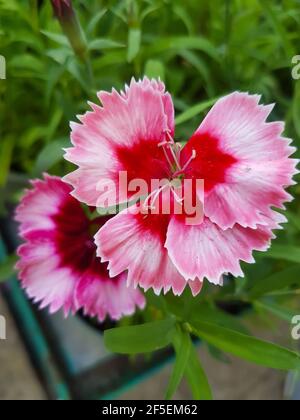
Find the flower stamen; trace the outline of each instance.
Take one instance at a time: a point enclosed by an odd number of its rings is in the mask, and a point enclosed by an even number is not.
[[[197,154],[196,155],[196,150],[194,149],[192,150],[192,154],[191,156],[185,164],[182,169],[183,172],[187,167],[188,167],[191,162],[191,161],[195,159]]]
[[[154,210],[155,208],[154,204],[160,194],[165,188],[169,186],[169,183],[166,183],[166,184],[159,188],[151,192],[146,198],[143,204],[143,208],[145,209],[149,209]],[[152,203],[151,205],[150,201],[153,196]]]
[[[174,170],[174,165],[171,161],[168,151],[170,151],[177,171],[180,171],[181,169],[179,161],[180,153],[180,145],[176,143],[168,130],[165,133],[169,140],[166,139],[158,144],[158,147],[162,147],[167,161],[172,171]],[[165,149],[167,148],[168,150]]]
[[[172,185],[171,190],[172,192],[176,202],[180,204],[182,204],[182,203],[184,200],[184,198],[180,198],[178,194],[176,192],[173,186]]]
[[[162,147],[165,157],[172,171],[173,165],[171,161],[167,151],[165,148],[165,146],[169,146],[167,141],[166,140],[158,144],[158,147]]]
[[[184,165],[179,171],[175,172],[174,176],[176,176],[182,174],[192,161],[196,158],[197,154],[195,149],[193,149],[192,152],[192,154],[188,160]]]

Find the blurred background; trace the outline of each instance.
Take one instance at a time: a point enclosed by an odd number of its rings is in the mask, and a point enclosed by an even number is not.
[[[261,94],[263,103],[277,103],[271,118],[286,121],[285,135],[293,139],[296,146],[300,145],[300,65],[300,0],[213,0],[208,2],[199,0],[78,0],[70,1],[30,0],[0,0],[0,51],[2,64],[0,86],[0,205],[2,249],[0,271],[3,295],[0,299],[0,314],[6,316],[8,336],[6,341],[0,339],[0,399],[13,398],[36,399],[49,398],[45,378],[57,391],[56,397],[61,398],[69,392],[68,385],[72,380],[70,371],[58,381],[57,376],[65,367],[60,357],[53,355],[52,343],[57,348],[58,326],[63,322],[60,317],[49,326],[47,316],[37,315],[35,308],[28,307],[14,279],[5,283],[13,274],[14,250],[17,242],[14,227],[10,225],[12,209],[16,204],[28,179],[41,176],[44,171],[60,175],[72,168],[62,157],[62,148],[69,144],[69,122],[88,109],[87,100],[97,102],[96,91],[101,90],[121,89],[134,76],[161,77],[173,97],[176,110],[176,139],[185,142],[217,98],[235,90]],[[251,310],[245,316],[245,322],[256,334],[296,348],[298,343],[291,339],[291,319],[300,309],[299,299],[300,293],[300,189],[297,185],[290,190],[295,199],[287,209],[288,223],[266,255],[259,255],[257,264],[245,267],[246,279],[230,282],[215,299],[220,299],[230,292],[237,299],[242,296],[251,303]],[[290,377],[284,392],[285,375],[224,357],[212,349],[201,349],[202,359],[217,399],[279,399],[296,396],[298,377]],[[128,399],[143,398],[161,398],[169,373],[168,367],[161,369],[167,357],[163,356],[151,368],[145,380],[145,361],[139,371],[144,384],[118,394]],[[90,354],[86,344],[74,357],[80,376],[88,364],[90,372],[100,356],[108,358],[108,354]],[[184,384],[177,394],[177,398],[191,398]],[[92,331],[87,338],[95,347],[99,334]],[[65,328],[71,333],[79,326],[73,324]],[[136,378],[128,377],[125,381],[133,385]],[[72,337],[69,346],[60,344],[68,354]],[[116,377],[114,390],[119,386]],[[55,14],[52,5],[57,7]]]

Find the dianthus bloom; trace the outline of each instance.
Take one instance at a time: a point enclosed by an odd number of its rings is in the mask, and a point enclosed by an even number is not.
[[[20,235],[25,242],[19,247],[18,252],[20,259],[17,266],[22,284],[31,298],[36,302],[40,302],[41,308],[49,306],[51,314],[62,308],[66,314],[76,311],[81,308],[90,316],[96,316],[102,321],[108,315],[115,320],[119,320],[121,316],[133,314],[137,306],[143,308],[145,304],[144,297],[140,291],[126,287],[126,274],[123,273],[113,279],[109,277],[106,263],[101,263],[100,259],[96,257],[96,248],[92,235],[109,219],[105,217],[90,220],[79,202],[70,195],[71,188],[58,177],[45,175],[44,180],[32,181],[33,189],[27,191],[16,211],[16,219],[20,224]]]
[[[252,254],[254,250],[266,251],[274,235],[271,230],[280,228],[280,223],[285,222],[285,217],[274,211],[273,207],[284,208],[283,204],[292,198],[284,189],[293,184],[292,178],[296,171],[297,160],[289,158],[296,151],[290,144],[290,140],[281,136],[285,125],[281,122],[265,122],[273,106],[259,105],[260,96],[236,92],[218,100],[199,127],[182,149],[174,140],[174,111],[171,96],[166,92],[162,82],[145,78],[138,82],[134,80],[120,93],[114,90],[110,93],[102,92],[98,94],[102,106],[91,104],[92,110],[79,118],[81,123],[72,123],[71,139],[74,146],[66,151],[66,159],[77,165],[78,169],[68,175],[65,180],[73,186],[72,196],[89,205],[96,206],[101,203],[103,194],[112,203],[121,203],[131,198],[130,192],[119,180],[119,173],[126,173],[128,182],[142,178],[149,186],[153,179],[168,179],[168,188],[173,191],[173,199],[180,203],[183,199],[175,193],[174,186],[189,180],[204,180],[204,188],[191,188],[194,199],[204,202],[204,216],[200,223],[186,224],[186,218],[172,211],[168,214],[144,214],[142,210],[145,203],[139,202],[132,208],[125,209],[105,223],[96,235],[97,255],[104,261],[109,261],[108,267],[112,276],[128,271],[128,284],[139,285],[146,289],[152,287],[156,292],[172,290],[176,294],[181,294],[186,285],[190,285],[195,295],[200,291],[204,278],[215,284],[221,284],[224,273],[243,276],[239,261],[254,262]],[[162,201],[166,191],[165,187],[150,193],[145,202]],[[117,186],[118,194],[106,189],[107,181]]]

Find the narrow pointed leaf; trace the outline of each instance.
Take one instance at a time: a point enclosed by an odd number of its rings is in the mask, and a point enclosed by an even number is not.
[[[89,50],[96,50],[100,51],[104,49],[122,48],[126,46],[125,45],[116,41],[109,39],[101,38],[97,38],[90,42],[88,46]]]
[[[184,375],[189,357],[190,353],[191,343],[190,334],[186,331],[182,331],[178,329],[176,332],[176,344],[174,344],[176,354],[176,358],[171,376],[166,393],[165,398],[168,400],[172,398],[178,387]]]
[[[132,62],[134,59],[138,54],[140,49],[141,39],[141,30],[138,28],[130,28],[129,30],[128,39],[128,43],[127,58],[128,62]]]
[[[269,293],[279,290],[281,290],[294,285],[300,285],[300,275],[299,277],[300,269],[300,265],[296,264],[298,265],[293,265],[284,270],[277,272],[255,284],[255,286],[251,289],[249,293],[251,298],[255,298],[263,295]]]
[[[204,111],[209,108],[216,102],[218,98],[215,98],[205,101],[193,106],[187,110],[185,111],[176,118],[176,124],[178,125],[183,123],[202,113]]]
[[[211,323],[201,322],[195,322],[192,326],[195,334],[209,343],[226,352],[230,353],[239,358],[261,365],[276,369],[287,370],[300,369],[300,358],[299,354],[269,342],[263,341],[254,337],[237,332]]]
[[[104,336],[104,341],[107,348],[115,353],[128,354],[133,354],[151,352],[167,346],[171,343],[175,330],[175,321],[172,317],[161,321],[156,321],[134,326],[115,328],[105,331]]]
[[[292,320],[294,315],[295,315],[295,311],[292,310],[284,307],[280,305],[269,301],[265,299],[266,300],[255,301],[254,303],[259,309],[261,308],[273,314],[279,318],[290,323],[291,323]]]
[[[271,248],[265,255],[265,257],[273,258],[277,259],[281,259],[292,262],[299,263],[300,263],[300,247],[289,245],[284,245],[276,244],[271,247]]]
[[[198,355],[196,350],[192,344],[186,370],[185,375],[191,389],[194,400],[212,400],[213,398],[212,392],[206,375],[202,366]]]

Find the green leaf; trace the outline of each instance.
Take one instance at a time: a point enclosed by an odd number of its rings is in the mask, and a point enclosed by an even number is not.
[[[49,39],[63,46],[67,46],[69,47],[70,45],[68,40],[67,37],[61,34],[54,33],[42,30],[41,33],[47,37]]]
[[[297,83],[295,87],[295,91],[293,100],[292,105],[292,114],[294,126],[298,137],[300,136],[300,121],[299,117],[300,113],[300,87],[298,83]]]
[[[215,325],[211,323],[201,322],[195,322],[192,326],[193,332],[202,339],[224,351],[232,354],[235,356],[254,363],[276,369],[287,370],[300,369],[300,356],[296,353],[272,343],[264,341],[248,335],[242,334],[232,330]]]
[[[141,30],[138,28],[129,28],[128,37],[127,61],[131,63],[138,54],[140,49],[141,39]]]
[[[213,358],[222,363],[227,365],[231,364],[231,361],[229,357],[223,352],[219,349],[212,345],[208,344],[207,345],[209,353]]]
[[[145,75],[149,77],[150,79],[153,78],[160,78],[161,80],[165,80],[165,70],[164,66],[162,62],[158,60],[151,60],[153,59],[146,61],[145,70]]]
[[[2,138],[0,145],[0,186],[4,186],[6,183],[10,168],[12,157],[14,145],[14,141],[12,137],[11,136],[7,136],[7,137]]]
[[[254,304],[256,306],[260,309],[263,309],[275,315],[279,318],[290,323],[292,319],[295,314],[295,311],[293,311],[282,306],[265,299],[266,300],[255,301]]]
[[[90,34],[95,30],[98,24],[104,15],[106,14],[107,10],[108,9],[104,9],[102,10],[101,10],[92,17],[89,22],[86,31],[89,35]]]
[[[70,59],[69,59],[67,63],[67,67],[66,67],[68,71],[80,84],[83,89],[89,94],[90,94],[90,90],[89,85],[87,81],[86,72],[80,65],[76,59],[72,58]]]
[[[244,333],[248,333],[247,329],[240,323],[238,318],[231,315],[222,310],[215,306],[205,302],[202,302],[191,306],[192,308],[191,313],[188,319],[192,324],[194,321],[207,322],[211,322],[227,328],[228,328]]]
[[[35,175],[37,175],[43,172],[48,170],[58,162],[63,159],[63,148],[68,146],[70,144],[70,140],[66,137],[61,138],[46,144],[45,146],[38,155],[33,171]]]
[[[194,400],[212,400],[213,398],[210,386],[206,375],[204,370],[202,366],[198,355],[193,345],[192,344],[190,351],[189,358],[187,363],[185,375],[191,389]]]
[[[169,50],[180,51],[186,49],[193,49],[198,50],[204,52],[212,58],[218,62],[220,61],[220,55],[218,50],[208,39],[198,36],[177,36],[171,37],[160,38],[153,41],[151,46],[145,47],[144,50],[147,56],[152,57],[156,54],[165,52]]]
[[[53,139],[53,137],[57,130],[59,125],[60,124],[63,117],[63,110],[58,108],[51,114],[51,116],[48,121],[47,128],[47,134],[45,139],[47,142]]]
[[[215,94],[215,90],[213,84],[213,82],[211,76],[211,72],[208,63],[197,54],[198,53],[191,50],[184,49],[186,50],[180,50],[179,55],[181,56],[189,63],[196,68],[199,73],[203,79],[203,86],[206,90],[208,92],[208,96],[214,96]]]
[[[0,263],[0,282],[3,282],[9,280],[9,279],[14,273],[14,267],[16,263],[17,259],[17,257],[16,255],[12,255],[8,257],[4,260],[4,261]]]
[[[292,262],[300,263],[300,247],[290,245],[286,245],[274,244],[271,248],[265,255],[265,257],[279,259],[281,259]]]
[[[32,55],[33,54],[23,53],[25,54],[20,54],[9,61],[9,67],[16,72],[25,71],[29,72],[30,74],[34,73],[36,74],[40,74],[44,76],[44,72],[45,68],[44,65],[40,59]]]
[[[293,265],[284,270],[277,272],[255,284],[255,286],[250,290],[249,295],[252,299],[256,298],[265,294],[275,292],[273,291],[281,290],[294,285],[300,284],[300,277],[299,275],[300,271],[300,267],[297,263],[297,265]]]
[[[175,121],[177,125],[181,124],[189,120],[198,115],[210,107],[216,102],[218,98],[214,98],[209,100],[208,100],[195,105],[190,108],[178,116]]]
[[[104,336],[104,341],[107,348],[115,353],[128,354],[133,354],[151,352],[167,346],[171,343],[175,330],[175,321],[172,317],[164,320],[151,322],[139,325],[127,327],[115,328],[105,331]]]
[[[162,6],[160,5],[156,5],[152,4],[142,10],[140,16],[140,22],[141,22],[148,17],[147,16],[156,11]]]
[[[300,218],[298,214],[295,214],[289,211],[285,211],[284,213],[286,217],[287,217],[289,222],[293,224],[296,228],[296,229],[300,231]],[[300,135],[300,123],[299,125],[299,137]],[[299,106],[299,111],[298,115],[300,115],[300,108]],[[300,102],[300,96],[299,98],[299,104]]]
[[[88,49],[91,50],[99,50],[99,51],[103,49],[122,48],[126,47],[125,46],[125,45],[116,41],[108,39],[102,38],[97,38],[99,39],[95,39],[88,44]]]
[[[186,27],[190,35],[191,34],[194,32],[194,22],[192,18],[189,14],[187,10],[184,6],[177,4],[178,5],[174,5],[173,10],[174,14],[178,16],[178,18],[182,20],[182,21]]]
[[[49,57],[55,62],[62,66],[64,66],[66,65],[69,58],[73,56],[70,49],[65,47],[63,47],[59,48],[51,49],[47,50],[45,54]]]
[[[54,89],[56,85],[60,80],[65,70],[65,66],[61,64],[62,65],[56,65],[56,62],[53,66],[48,69],[47,78],[47,85],[45,91],[45,95],[47,104],[49,104],[49,102],[54,91]]]
[[[295,52],[293,45],[290,41],[289,36],[284,27],[282,23],[280,18],[280,14],[277,12],[275,8],[271,6],[271,2],[267,0],[260,0],[265,16],[268,18],[274,29],[277,33],[279,42],[282,44],[283,50],[288,58],[292,57]]]
[[[169,383],[167,389],[165,399],[170,400],[176,391],[183,377],[186,368],[190,353],[191,343],[190,334],[186,331],[182,331],[178,326],[174,339],[175,343],[174,344],[176,355],[174,366]]]
[[[96,59],[93,60],[93,66],[95,70],[95,71],[99,71],[101,72],[104,67],[108,67],[112,66],[114,67],[123,65],[126,60],[126,51],[121,49],[121,50],[114,49],[113,51],[107,52],[100,57]]]

